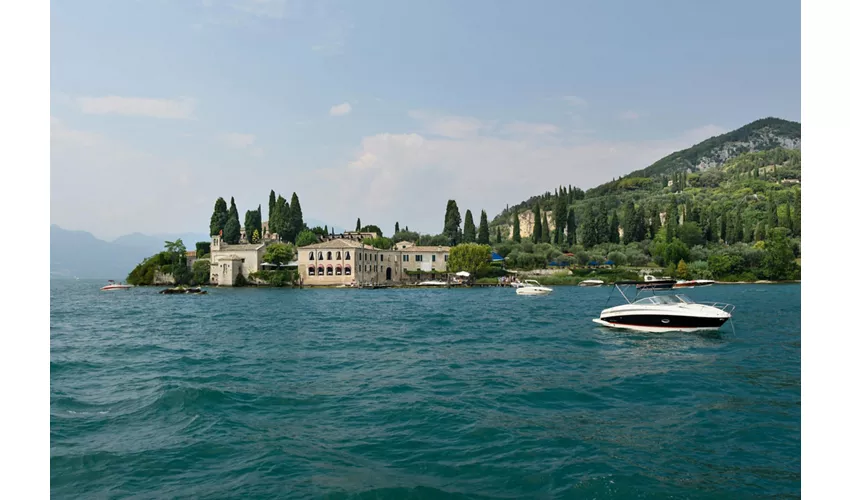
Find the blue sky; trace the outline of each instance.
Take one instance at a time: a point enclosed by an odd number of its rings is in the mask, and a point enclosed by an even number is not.
[[[307,218],[350,229],[357,217],[390,231],[395,221],[425,232],[440,232],[447,198],[455,198],[461,208],[496,215],[503,207],[562,184],[589,187],[642,167],[670,152],[765,116],[800,120],[800,2],[776,1],[727,2],[401,1],[152,0],[56,2],[51,4],[51,222],[109,239],[133,232],[206,231],[215,198],[234,196],[241,212],[267,202],[269,188],[288,195],[297,190]]]

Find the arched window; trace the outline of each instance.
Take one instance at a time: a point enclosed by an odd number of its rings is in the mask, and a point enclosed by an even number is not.
[[[309,266],[308,269],[308,275],[311,276],[315,275],[315,267],[313,266]]]
[[[331,260],[332,258],[332,252],[328,251],[327,254],[327,260]]]
[[[313,260],[314,258],[314,252],[312,251],[309,252],[308,260]]]
[[[324,260],[323,255],[323,253],[322,252],[318,252],[318,260]]]
[[[318,276],[323,276],[324,274],[324,267],[320,265],[319,267],[318,265],[318,273],[317,271]]]
[[[341,253],[342,252],[338,251],[336,253],[336,260],[341,260]]]
[[[342,267],[340,266],[336,266],[335,271],[335,275],[341,275],[343,274]]]
[[[344,271],[344,273],[346,276],[351,275],[351,267],[347,265],[346,264]]]
[[[350,253],[347,251],[346,250],[345,256],[345,260],[351,260]]]

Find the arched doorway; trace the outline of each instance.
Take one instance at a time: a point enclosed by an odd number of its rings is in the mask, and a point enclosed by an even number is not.
[[[391,281],[392,279],[392,268],[388,266],[386,269],[386,279],[387,281]]]

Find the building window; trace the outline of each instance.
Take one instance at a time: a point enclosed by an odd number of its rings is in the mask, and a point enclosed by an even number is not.
[[[346,266],[344,270],[344,272],[346,276],[351,275],[351,268],[350,266]]]
[[[341,252],[337,251],[336,256],[336,260],[341,260]]]
[[[318,266],[318,276],[323,276],[324,274],[324,270],[323,266]]]
[[[314,254],[311,250],[309,253],[308,260],[313,260],[314,258]]]
[[[331,260],[332,258],[332,252],[328,251],[327,254],[327,260]]]
[[[315,267],[313,266],[309,266],[308,271],[308,275],[311,276],[315,275]]]
[[[418,262],[422,262],[422,255],[415,255],[415,261]]]
[[[403,263],[404,262],[408,262],[409,260],[409,255],[406,255],[406,254],[402,256]]]
[[[447,262],[449,258],[449,255],[448,254],[444,254],[444,261]]]
[[[324,260],[323,255],[323,253],[322,252],[318,252],[318,260]]]
[[[337,266],[335,270],[335,275],[341,275],[343,274],[341,266]]]
[[[347,251],[346,250],[345,256],[345,260],[351,260],[350,253]]]
[[[380,260],[382,263],[384,259],[384,255],[382,253],[380,256]]]
[[[436,262],[436,255],[434,254],[432,254],[432,258],[431,260],[432,262]]]

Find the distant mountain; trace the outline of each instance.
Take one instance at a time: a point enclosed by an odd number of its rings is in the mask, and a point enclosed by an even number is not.
[[[112,241],[113,244],[128,247],[144,248],[148,250],[148,255],[161,251],[165,241],[174,241],[180,238],[188,250],[194,250],[196,242],[206,242],[210,241],[210,237],[206,234],[202,233],[163,233],[148,235],[136,232],[130,234],[121,236]]]
[[[88,232],[67,230],[55,225],[51,225],[50,254],[51,275],[55,277],[73,277],[124,280],[132,269],[145,258],[163,250],[164,241],[169,240],[182,239],[187,249],[193,250],[197,241],[208,241],[209,237],[201,233],[170,234],[148,235],[137,233],[122,236],[111,242],[100,240]]]

